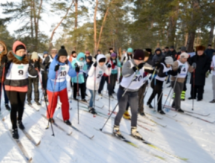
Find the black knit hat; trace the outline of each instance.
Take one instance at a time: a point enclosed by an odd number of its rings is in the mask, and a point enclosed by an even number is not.
[[[102,58],[98,61],[101,62],[106,62],[106,58]]]
[[[148,52],[152,52],[152,49],[148,48],[144,49]]]
[[[15,52],[21,49],[27,49],[22,45],[18,45],[15,50]]]
[[[145,55],[144,51],[140,49],[136,49],[134,53],[134,59],[137,60],[144,60]]]
[[[58,52],[58,57],[63,56],[68,56],[67,51],[66,51],[64,46],[61,46],[61,48]]]

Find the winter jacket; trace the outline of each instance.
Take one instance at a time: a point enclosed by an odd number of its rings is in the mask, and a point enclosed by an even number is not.
[[[52,92],[59,92],[67,88],[67,83],[66,76],[69,75],[70,77],[74,77],[76,76],[76,72],[75,71],[72,67],[70,62],[68,60],[67,63],[62,63],[57,60],[58,57],[57,54],[51,63],[49,68],[48,79],[47,86],[47,90],[51,91]],[[58,71],[55,71],[55,66],[59,64],[60,66]]]
[[[30,60],[29,63],[30,64],[35,68],[36,67],[37,67],[39,72],[40,72],[42,64],[42,60],[39,56],[38,58],[38,61],[34,62],[32,61],[34,60]],[[38,77],[38,73],[37,75],[34,75],[30,73],[27,75],[31,78],[37,78]],[[30,57],[31,59],[31,56]]]
[[[76,66],[80,67],[80,72],[78,74],[78,81],[77,80],[77,76],[73,77],[72,80],[73,83],[77,83],[77,82],[80,84],[85,83],[84,73],[85,75],[87,72],[87,66],[85,58],[85,54],[83,53],[79,53],[76,60],[73,61],[72,64],[71,63],[73,69],[75,69]],[[80,59],[82,58],[84,58],[81,62]]]
[[[37,75],[37,71],[35,69],[29,62],[27,55],[25,55],[23,59],[21,61],[17,59],[14,55],[12,51],[10,51],[8,55],[8,61],[5,68],[5,73],[6,75],[5,80],[4,82],[6,91],[12,91],[23,92],[27,92],[28,88],[28,74]]]
[[[122,67],[121,66],[121,64],[119,60],[118,59],[117,57],[115,60],[112,60],[111,58],[110,64],[111,62],[111,67],[112,69],[111,74],[117,74],[118,72],[118,68]]]
[[[196,53],[196,55],[190,58],[189,60],[189,64],[192,66],[193,63],[196,63],[195,78],[194,82],[196,86],[197,85],[205,85],[206,72],[210,69],[211,60],[210,59],[206,54],[201,55],[203,56],[198,56]],[[193,74],[192,72],[191,79],[190,83],[193,84]]]
[[[108,77],[111,73],[111,68],[107,68],[106,64],[105,63],[103,67],[100,67],[99,64],[99,60],[103,58],[104,58],[106,57],[102,54],[99,54],[97,57],[97,66],[95,69],[94,65],[92,65],[88,73],[88,77],[86,83],[86,85],[87,89],[92,90],[98,90],[100,83],[102,77],[104,73],[108,75]],[[96,79],[95,77],[96,75]]]
[[[161,48],[160,50],[159,48],[155,50],[155,53],[153,58],[151,63],[153,64],[151,65],[155,67],[156,63],[161,62],[164,57],[164,55],[162,53]],[[160,51],[160,53],[158,56],[156,53],[158,51]]]
[[[205,53],[212,61],[213,54],[215,51],[214,49],[207,49],[206,48]]]
[[[43,62],[44,71],[48,71],[49,69],[49,67],[53,59],[51,55],[48,55]]]
[[[7,48],[4,42],[2,41],[0,41],[0,43],[3,47],[3,51],[1,52],[0,53],[0,84],[2,81],[2,76],[3,70],[6,70],[4,69],[5,65],[2,60],[4,59],[5,61],[6,59],[6,63],[8,61],[7,56]]]
[[[127,62],[127,61],[132,59],[133,57],[133,55],[127,55],[127,53],[126,53],[122,55],[121,60],[121,65],[122,65]]]
[[[92,58],[92,56],[88,56],[87,59],[91,62],[86,62],[87,66],[87,67],[88,72],[91,67],[93,63]]]

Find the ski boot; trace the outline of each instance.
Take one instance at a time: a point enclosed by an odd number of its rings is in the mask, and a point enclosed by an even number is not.
[[[181,113],[183,113],[185,112],[181,109],[180,109],[175,110]]]
[[[215,103],[215,99],[214,98],[211,102],[210,100],[210,103]]]
[[[15,129],[13,129],[12,132],[12,137],[15,139],[19,139],[19,136],[17,128]]]
[[[145,116],[145,113],[144,112],[140,112],[138,113],[142,116]]]
[[[119,126],[115,125],[114,126],[113,131],[113,135],[120,139],[124,139],[124,138],[121,134],[120,129],[119,131]]]
[[[124,118],[128,120],[132,119],[131,118],[129,112],[126,110],[123,115]]]
[[[38,102],[34,102],[39,106],[41,105],[41,103],[37,101]]]
[[[64,123],[70,126],[72,126],[72,124],[69,120],[65,120],[67,121],[64,121]]]
[[[162,114],[160,115],[165,115],[165,113],[162,109],[157,111],[159,112],[158,113]]]
[[[147,103],[148,107],[151,109],[153,109],[153,106],[149,103]]]
[[[131,130],[131,136],[137,139],[142,140],[144,139],[142,137],[137,130],[137,127],[132,127]]]
[[[31,101],[28,101],[28,105],[32,105]]]
[[[25,128],[22,122],[23,121],[18,121],[18,125],[21,130],[24,130]]]
[[[5,104],[5,107],[9,112],[11,109],[8,104]]]
[[[181,100],[184,101],[185,101],[186,91],[182,91],[181,96]]]
[[[82,99],[81,101],[87,103],[87,100],[86,99]]]
[[[97,114],[94,108],[89,108],[89,112],[92,114]]]
[[[55,123],[54,119],[52,118],[50,118],[49,121],[51,123]]]

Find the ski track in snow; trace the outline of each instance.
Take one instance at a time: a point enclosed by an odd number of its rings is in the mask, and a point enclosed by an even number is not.
[[[52,136],[51,125],[47,130],[47,120],[40,115],[42,114],[46,115],[46,107],[44,101],[41,106],[32,105],[40,111],[35,110],[26,104],[23,120],[26,130],[34,139],[37,142],[41,141],[40,145],[37,147],[25,136],[23,132],[19,130],[20,140],[29,154],[33,159],[33,163],[124,163],[122,162],[130,163],[161,163],[165,162],[174,163],[180,163],[184,161],[160,151],[152,148],[129,136],[130,132],[130,121],[126,120],[122,118],[120,126],[122,133],[127,139],[136,144],[139,148],[134,147],[116,139],[97,130],[101,128],[107,119],[98,115],[94,118],[92,114],[85,112],[87,105],[79,103],[80,120],[78,125],[77,101],[71,100],[70,107],[70,120],[74,126],[85,133],[90,136],[95,137],[91,140],[65,124],[56,117],[62,118],[61,111],[59,108],[61,105],[59,101],[54,117],[56,123],[73,134],[69,136],[65,133],[53,125],[55,136]],[[148,141],[171,154],[188,159],[188,163],[211,163],[215,162],[215,124],[210,124],[194,118],[171,111],[167,111],[167,116],[162,116],[145,106],[145,112],[151,114],[147,116],[158,123],[168,126],[164,128],[143,117],[138,116],[139,120],[147,123],[137,122],[141,125],[154,131],[150,132],[143,128],[138,126],[138,130],[144,139]],[[8,129],[11,129],[10,116],[3,106],[4,99],[2,97],[2,111],[5,121],[0,120],[0,163],[24,163],[26,162],[19,148],[10,137]],[[206,113],[211,115],[205,117],[196,115],[195,116],[211,121],[215,121],[215,105],[208,102],[212,100],[211,83],[211,75],[206,80],[204,100],[200,102],[195,101],[194,107],[194,111],[198,111],[198,113]],[[104,106],[102,109],[96,108],[98,112],[101,112],[108,116],[108,111],[109,103],[106,91],[102,91],[106,98],[96,95],[96,105],[100,107]],[[193,101],[187,100],[190,93],[190,84],[187,83],[186,101],[182,101],[182,109],[191,111]],[[103,130],[108,132],[112,132],[115,114],[114,113]],[[163,104],[170,90],[164,83],[164,89]],[[112,110],[117,103],[116,98],[116,94],[114,98],[110,100],[110,109]],[[150,87],[145,98],[145,105],[152,91]],[[72,95],[72,89],[69,88],[70,84],[68,81],[68,93],[70,98]],[[166,159],[165,161],[148,154],[149,153],[157,155]],[[166,104],[171,105],[172,100],[170,97]],[[87,100],[91,96],[88,93]],[[160,116],[162,120],[155,118]],[[41,91],[40,98],[43,98]],[[118,112],[118,106],[115,111]],[[116,86],[115,92],[118,91]],[[154,100],[152,104],[154,107]],[[39,89],[42,90],[40,85]]]

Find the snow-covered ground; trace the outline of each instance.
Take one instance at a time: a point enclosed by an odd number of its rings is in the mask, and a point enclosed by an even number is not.
[[[32,162],[39,163],[107,163],[160,163],[164,162],[175,163],[183,162],[196,163],[211,163],[215,162],[215,125],[188,116],[175,113],[171,111],[167,112],[166,116],[162,116],[154,112],[145,105],[145,111],[149,118],[162,125],[167,125],[164,127],[157,125],[148,119],[138,116],[138,129],[144,139],[152,143],[164,151],[160,151],[147,145],[129,136],[130,132],[130,121],[122,119],[120,128],[125,137],[137,145],[138,148],[116,139],[97,130],[101,128],[106,120],[106,118],[98,116],[94,117],[83,110],[85,105],[80,103],[80,121],[78,125],[77,103],[73,100],[70,104],[70,119],[75,127],[76,127],[90,136],[94,136],[92,141],[78,132],[67,126],[58,119],[62,117],[60,109],[56,109],[55,116],[55,122],[68,131],[68,133],[72,131],[72,136],[68,135],[53,125],[55,136],[52,136],[51,127],[46,131],[47,120],[43,118],[41,114],[45,114],[45,103],[41,107],[33,106],[40,110],[36,111],[26,104],[23,120],[26,130],[34,139],[38,143],[41,139],[41,144],[37,147],[29,141],[27,137],[20,131],[19,132],[21,141],[28,153],[33,158]],[[26,162],[20,150],[11,138],[9,130],[11,126],[9,114],[4,108],[3,102],[2,98],[2,108],[5,121],[0,120],[0,163],[19,163]],[[212,100],[212,95],[211,74],[206,81],[204,100],[200,102],[195,101],[194,113],[195,112],[211,115],[204,117],[199,115],[198,117],[214,122],[215,118],[215,104],[210,104],[209,101]],[[99,100],[97,95],[96,105],[101,107],[105,106],[101,109],[97,108],[98,111],[108,115],[108,99],[104,98]],[[182,101],[182,109],[191,111],[192,105],[192,101],[187,100],[190,93],[190,83],[187,84],[188,89],[186,95],[186,101]],[[103,131],[112,132],[112,128],[114,121],[111,117]],[[164,103],[170,88],[167,88],[168,85],[164,85],[164,94],[163,103]],[[111,100],[111,110],[116,104],[117,100]],[[149,97],[151,92],[151,87],[145,98],[145,104]],[[175,156],[189,159],[184,161]],[[72,92],[68,91],[70,97]],[[162,117],[162,119],[155,118]],[[161,159],[162,156],[165,160]]]

